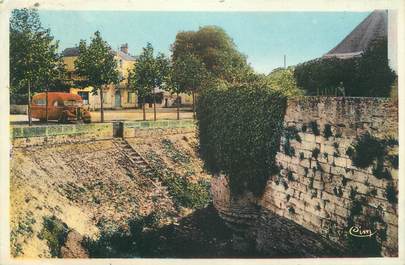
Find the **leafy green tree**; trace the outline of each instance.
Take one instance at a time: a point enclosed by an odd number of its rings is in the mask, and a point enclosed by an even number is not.
[[[180,104],[180,99],[179,94],[185,92],[185,87],[182,83],[182,79],[183,81],[185,77],[185,72],[187,69],[187,65],[184,64],[184,61],[179,60],[174,62],[170,65],[168,73],[166,77],[165,88],[165,90],[169,91],[173,94],[176,94],[177,119],[179,120],[180,118],[180,110],[179,112]]]
[[[143,120],[146,120],[145,106],[145,102],[146,98],[152,96],[154,105],[154,120],[156,120],[156,109],[155,90],[159,88],[163,88],[166,77],[169,73],[169,61],[164,55],[160,53],[154,58],[154,51],[153,47],[151,43],[147,43],[139,57],[135,68],[131,73],[131,78],[132,86],[136,89],[138,96],[142,101],[143,116]]]
[[[282,68],[278,68],[274,70],[268,75],[265,78],[266,82],[273,90],[281,92],[283,94],[288,97],[296,96],[300,96],[304,94],[302,90],[298,88],[296,81],[294,77],[294,69],[290,67],[286,69]]]
[[[356,81],[357,85],[356,90],[353,91],[352,96],[359,96],[366,95],[378,97],[387,97],[390,95],[391,89],[396,78],[395,72],[389,67],[388,58],[388,43],[386,38],[379,39],[376,39],[362,55],[358,60],[356,75]]]
[[[193,109],[193,116],[195,119],[195,92],[198,92],[202,87],[205,81],[209,78],[207,69],[202,61],[197,57],[193,54],[189,53],[176,58],[174,65],[175,70],[173,73],[178,86],[180,87],[180,91],[187,92],[192,94],[193,104],[192,111]]]
[[[172,60],[176,61],[180,58],[191,54],[203,63],[209,73],[214,77],[232,83],[240,82],[247,74],[253,71],[246,61],[246,57],[237,50],[233,41],[222,28],[215,26],[205,26],[207,27],[202,27],[197,31],[180,32],[176,35],[176,39],[172,46]]]
[[[16,9],[12,11],[10,22],[10,102],[20,104],[28,103],[28,111],[29,123],[31,126],[31,93],[43,90],[63,90],[64,86],[63,82],[65,77],[65,72],[63,62],[61,56],[57,53],[58,45],[58,41],[55,41],[49,30],[42,27],[37,10],[33,9]]]
[[[117,69],[117,62],[114,57],[114,54],[107,42],[103,40],[99,31],[96,31],[88,46],[85,40],[81,40],[79,44],[79,55],[75,62],[75,72],[83,79],[79,82],[81,86],[92,86],[94,95],[99,93],[100,97],[100,106],[101,122],[104,122],[103,95],[103,88],[111,84],[117,84],[120,80],[119,73]]]
[[[323,58],[306,62],[296,66],[294,73],[295,78],[298,86],[305,90],[308,95],[317,95],[322,94],[331,95],[335,95],[338,87],[343,86],[345,90],[345,96],[389,97],[396,76],[395,72],[391,70],[388,63],[387,46],[387,38],[376,39],[363,54],[359,57],[349,59],[329,58]]]

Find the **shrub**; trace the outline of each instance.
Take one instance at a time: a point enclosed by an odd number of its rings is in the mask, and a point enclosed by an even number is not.
[[[374,41],[361,57],[349,59],[327,58],[318,59],[310,61],[297,65],[295,69],[294,74],[298,86],[305,90],[307,95],[330,95],[335,96],[337,87],[344,87],[346,96],[360,96],[383,97],[388,97],[395,82],[396,74],[390,68],[388,64],[387,47],[387,39],[383,38]]]
[[[320,149],[318,148],[314,148],[312,151],[312,156],[314,159],[318,159],[318,157],[320,153]]]
[[[368,133],[364,133],[358,140],[354,145],[354,148],[349,149],[348,148],[346,152],[353,161],[354,165],[360,168],[366,168],[373,164],[376,159],[385,155],[385,148],[383,143],[373,136]]]
[[[397,193],[397,191],[392,183],[392,182],[388,184],[386,188],[385,195],[387,199],[390,203],[395,204],[398,202]]]
[[[331,125],[329,124],[325,124],[325,126],[323,132],[323,136],[327,139],[332,136],[333,136],[332,130],[331,129]]]
[[[320,132],[317,124],[316,121],[311,121],[310,124],[311,129],[313,134],[317,136],[321,135],[320,134]]]
[[[46,239],[52,257],[60,257],[60,250],[64,243],[69,230],[66,224],[54,216],[47,216],[43,218],[43,227],[38,236],[41,239]]]
[[[230,188],[233,195],[241,194],[245,190],[251,191],[259,196],[262,192],[268,177],[274,173],[276,169],[275,156],[279,148],[281,134],[283,130],[283,119],[286,107],[286,98],[278,92],[274,92],[267,86],[257,83],[234,85],[228,88],[208,88],[202,91],[198,99],[196,108],[197,114],[198,133],[200,141],[200,154],[208,171],[212,173],[223,173],[229,177]]]
[[[300,152],[299,157],[300,160],[304,160],[305,158],[305,156],[303,152]]]
[[[284,144],[283,146],[284,152],[286,155],[291,157],[295,155],[295,150],[291,145],[289,139],[286,139]]]

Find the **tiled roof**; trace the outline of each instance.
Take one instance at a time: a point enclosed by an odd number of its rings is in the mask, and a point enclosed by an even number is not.
[[[73,47],[71,48],[67,48],[62,52],[62,56],[66,57],[73,56],[78,56],[79,54],[79,48],[77,47]],[[132,56],[121,51],[114,51],[115,54],[124,60],[131,61],[136,61],[136,57]]]
[[[130,55],[130,54],[125,53],[121,51],[116,51],[116,55],[120,57],[125,60],[130,61],[135,61],[136,59],[135,57]]]
[[[66,57],[73,56],[78,56],[79,54],[79,49],[78,47],[75,47],[71,48],[67,48],[62,52],[62,56]]]
[[[375,10],[368,16],[348,35],[334,48],[324,55],[324,57],[331,57],[348,58],[360,55],[364,50],[366,50],[373,40],[383,37],[387,37],[388,11],[386,10]]]

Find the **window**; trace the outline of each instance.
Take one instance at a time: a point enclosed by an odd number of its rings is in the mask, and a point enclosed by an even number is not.
[[[34,101],[33,99],[33,104],[41,106],[45,106],[46,104],[46,99],[35,99]]]
[[[127,102],[128,103],[135,103],[135,92],[128,91]]]

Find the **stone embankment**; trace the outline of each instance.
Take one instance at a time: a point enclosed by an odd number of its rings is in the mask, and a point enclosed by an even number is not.
[[[346,248],[348,256],[369,255],[398,256],[398,211],[397,206],[398,172],[398,108],[396,104],[387,99],[365,98],[309,98],[289,101],[284,121],[285,130],[276,159],[280,169],[280,174],[270,176],[261,198],[254,198],[250,195],[235,200],[230,197],[228,184],[225,177],[216,178],[213,182],[212,189],[214,204],[225,220],[231,224],[242,222],[248,225],[257,222],[257,214],[264,219],[272,219],[275,214],[285,220],[278,225],[267,225],[260,224],[256,239],[257,249],[272,249],[274,243],[264,239],[272,236],[291,221]],[[366,150],[373,150],[373,145],[378,145],[383,155],[376,156],[372,164],[365,167],[355,166],[351,152],[356,151],[356,145],[366,134],[371,136],[365,139],[375,139]],[[365,240],[356,236],[359,230],[374,234]],[[245,202],[248,207],[242,206],[240,202]],[[262,210],[251,211],[256,207]],[[287,242],[294,243],[290,237]]]

